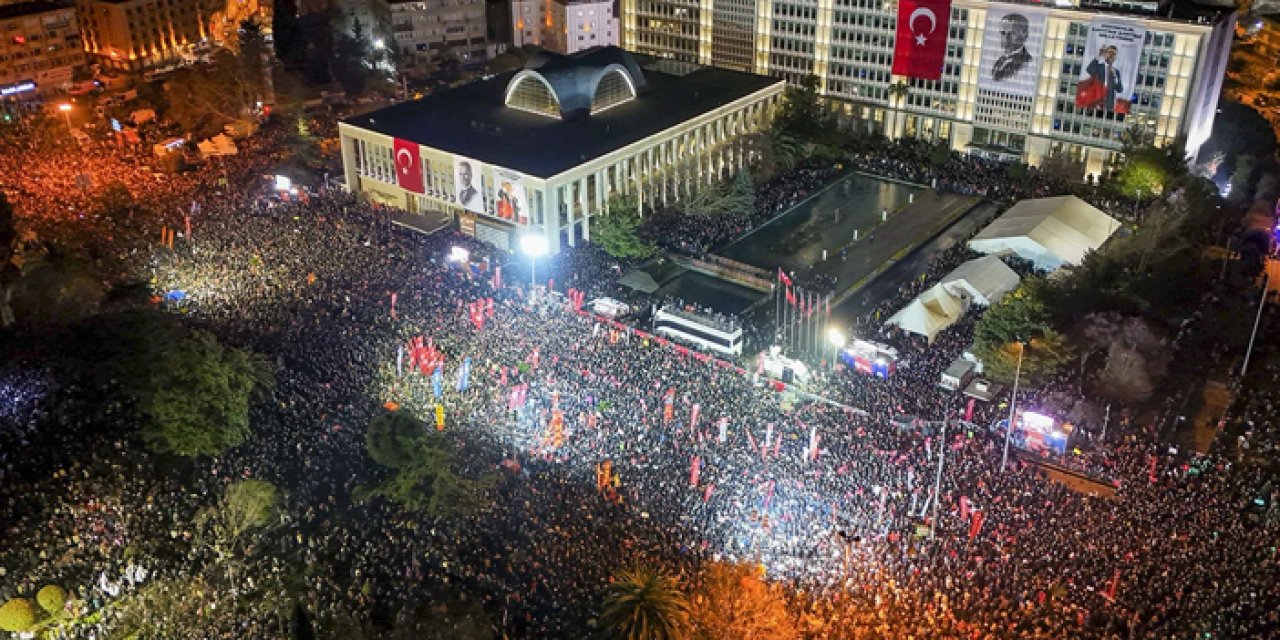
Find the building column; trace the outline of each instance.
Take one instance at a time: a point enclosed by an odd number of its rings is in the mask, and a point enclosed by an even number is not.
[[[357,140],[351,136],[344,134],[341,138],[341,147],[343,166],[343,176],[348,190],[353,193],[358,193],[359,189],[358,176],[358,155],[356,147]]]

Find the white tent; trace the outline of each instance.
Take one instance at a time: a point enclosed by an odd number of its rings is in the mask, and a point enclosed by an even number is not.
[[[224,134],[219,134],[207,140],[198,143],[198,147],[202,157],[207,157],[231,155],[236,155],[238,150],[233,140]]]
[[[931,342],[938,333],[955,323],[966,312],[966,303],[964,299],[953,296],[942,285],[938,284],[922,293],[887,320],[885,324],[898,326],[905,331],[924,336]]]
[[[987,306],[999,301],[1003,296],[1017,287],[1020,281],[1019,276],[999,258],[994,255],[988,255],[964,263],[942,278],[941,285],[952,295],[966,299],[972,304]]]
[[[1074,195],[1020,201],[969,241],[968,246],[975,251],[985,254],[1013,254],[1032,261],[1039,270],[1053,271],[1065,265],[1079,265],[1087,252],[1099,248],[1119,227],[1119,222]]]

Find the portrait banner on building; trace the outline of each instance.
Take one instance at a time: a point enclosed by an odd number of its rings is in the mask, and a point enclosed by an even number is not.
[[[493,167],[493,187],[494,215],[498,218],[509,222],[525,225],[529,223],[529,210],[526,190],[523,181],[523,176],[515,171]]]
[[[484,199],[481,189],[481,175],[482,165],[478,162],[455,155],[454,162],[455,198],[456,203],[463,208],[474,213],[485,214]]]
[[[419,145],[411,141],[395,138],[393,144],[397,185],[401,188],[421,195],[425,191],[421,161],[419,153]]]
[[[1029,98],[1035,95],[1039,78],[1040,61],[1042,56],[1045,31],[1045,13],[1028,7],[1002,6],[991,4],[988,10],[985,24],[979,73],[979,88],[993,92]]]
[[[1125,115],[1130,111],[1146,30],[1140,23],[1103,19],[1094,19],[1089,28],[1082,74],[1076,86],[1075,105],[1082,109],[1100,109]]]
[[[937,80],[941,78],[946,54],[951,4],[950,0],[900,0],[898,6],[896,36],[892,72],[897,75],[926,80]]]

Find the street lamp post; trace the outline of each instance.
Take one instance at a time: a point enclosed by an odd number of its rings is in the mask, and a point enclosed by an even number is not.
[[[1020,379],[1020,372],[1026,345],[1019,339],[1017,343],[1019,347],[1018,357],[1015,372],[1015,376],[1010,405],[1010,410],[1003,449],[1000,470],[1003,474],[1006,468],[1012,432],[1014,428],[1014,422],[1016,407],[1017,395]]]
[[[62,103],[58,105],[58,110],[64,114],[66,121],[69,132],[72,128],[70,117],[70,113],[73,107],[70,103]]]
[[[531,267],[531,287],[530,296],[531,302],[534,298],[534,291],[536,288],[536,259],[546,254],[548,250],[547,240],[544,236],[531,233],[520,238],[520,247],[522,252],[530,257]]]
[[[837,362],[838,362],[839,350],[844,347],[847,339],[843,332],[837,327],[832,326],[827,328],[827,338],[833,348],[832,365],[832,370],[834,370]]]
[[[1260,323],[1262,313],[1265,306],[1266,298],[1268,293],[1270,278],[1269,269],[1264,271],[1264,276],[1262,290],[1254,323],[1247,349],[1242,365],[1240,373],[1241,379],[1245,376]]]

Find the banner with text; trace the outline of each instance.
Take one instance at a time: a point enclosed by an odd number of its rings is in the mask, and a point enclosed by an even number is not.
[[[1140,23],[1105,19],[1096,19],[1090,24],[1085,53],[1086,62],[1076,88],[1075,105],[1082,109],[1100,109],[1125,115],[1130,111],[1146,30]]]

